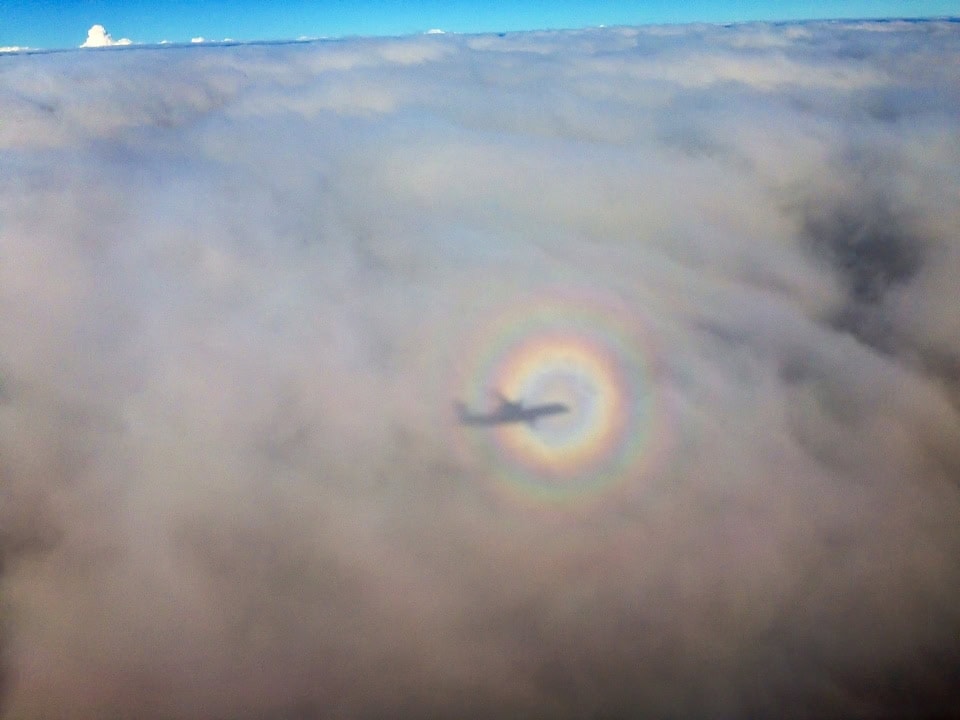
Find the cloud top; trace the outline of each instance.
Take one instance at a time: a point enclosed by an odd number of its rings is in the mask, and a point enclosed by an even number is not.
[[[944,717],[957,708],[960,653],[960,174],[959,34],[955,22],[866,25],[841,23],[647,28],[397,38],[5,56],[0,88],[0,710],[2,720],[129,717],[259,720],[377,717]],[[565,409],[528,423],[494,427],[459,424],[456,403],[492,413],[505,400]]]
[[[122,38],[114,41],[103,25],[95,24],[88,30],[87,37],[80,47],[85,48],[93,48],[129,45],[133,42],[127,38]]]

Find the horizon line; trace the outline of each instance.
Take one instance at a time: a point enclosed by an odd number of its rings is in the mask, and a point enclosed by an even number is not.
[[[712,26],[717,28],[756,25],[797,25],[831,23],[890,22],[922,23],[927,22],[960,22],[960,15],[899,16],[862,16],[807,18],[789,18],[762,20],[647,22],[633,24],[623,23],[563,27],[559,26],[505,30],[474,30],[468,31],[450,30],[434,27],[419,31],[405,33],[353,34],[246,39],[227,38],[216,40],[197,37],[185,40],[135,41],[124,42],[118,41],[102,46],[86,46],[82,45],[59,47],[0,46],[0,55],[43,54],[82,51],[153,49],[167,49],[191,47],[231,47],[243,45],[300,44],[329,41],[390,39],[404,39],[424,36],[441,37],[451,35],[462,37],[495,35],[500,36],[550,32],[569,33],[591,30],[610,30],[627,28],[692,27]]]

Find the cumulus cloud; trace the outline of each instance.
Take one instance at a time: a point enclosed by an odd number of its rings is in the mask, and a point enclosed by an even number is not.
[[[122,38],[114,41],[103,25],[95,24],[88,31],[86,40],[82,43],[80,47],[85,48],[129,45],[133,42],[127,38]]]
[[[824,25],[634,28],[199,48],[9,56],[0,82],[0,152],[0,718],[40,718],[675,717],[941,717],[957,711],[960,658],[960,123],[960,35],[952,22]],[[567,408],[528,426],[460,425],[454,402],[480,414],[496,409],[495,392],[526,403]]]

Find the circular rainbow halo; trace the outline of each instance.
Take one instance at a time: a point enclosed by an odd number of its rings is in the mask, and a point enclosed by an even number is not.
[[[626,312],[607,304],[578,301],[550,299],[521,304],[498,320],[482,338],[476,361],[462,379],[458,394],[475,413],[496,413],[501,402],[520,403],[524,411],[553,406],[555,412],[521,421],[480,427],[460,426],[459,433],[471,454],[478,455],[496,470],[497,485],[512,495],[539,502],[558,503],[593,495],[637,475],[638,462],[648,448],[648,431],[654,411],[654,395],[643,353],[629,340]]]

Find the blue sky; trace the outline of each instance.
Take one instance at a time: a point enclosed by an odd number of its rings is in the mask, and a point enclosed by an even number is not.
[[[575,27],[594,25],[801,19],[839,17],[923,17],[960,14],[960,0],[785,0],[776,3],[757,0],[692,0],[680,3],[675,0],[612,0],[590,3],[567,0],[517,0],[513,2],[483,3],[467,0],[419,0],[408,2],[381,0],[292,0],[278,4],[252,0],[192,2],[185,0],[0,0],[0,46],[43,48],[77,47],[85,38],[89,26],[102,23],[114,39],[129,38],[137,43],[184,42],[198,36],[208,39],[265,40],[290,39],[303,36],[390,35],[417,33],[434,27],[457,32],[474,32]]]

